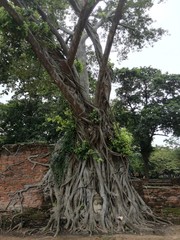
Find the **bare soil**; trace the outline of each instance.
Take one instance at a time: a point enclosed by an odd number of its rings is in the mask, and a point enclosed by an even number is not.
[[[55,238],[50,236],[41,236],[37,235],[27,236],[13,236],[15,235],[9,233],[8,235],[6,234],[0,234],[0,240],[23,240],[21,239],[30,240],[180,240],[180,225],[176,225],[169,227],[163,235],[136,235],[130,234],[132,235],[127,234],[109,235],[103,235],[97,236],[99,235],[90,236],[70,235],[62,235],[58,237]]]

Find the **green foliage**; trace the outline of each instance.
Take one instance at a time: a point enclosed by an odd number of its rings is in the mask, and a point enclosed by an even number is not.
[[[73,129],[71,130],[75,129],[75,124],[74,119],[72,115],[72,112],[68,109],[70,108],[65,108],[63,111],[62,115],[57,115],[52,117],[48,117],[47,120],[49,122],[56,123],[57,126],[56,131],[59,132],[63,133],[67,131]]]
[[[129,168],[132,175],[136,176],[140,176],[144,175],[143,164],[142,158],[141,154],[137,151],[133,152],[129,158]]]
[[[75,139],[76,139],[75,132],[73,129],[68,129],[64,134],[58,141],[56,145],[55,149],[52,156],[51,169],[52,169],[55,180],[58,186],[60,185],[63,177],[65,173],[68,166],[68,161],[70,160],[70,156],[72,155],[74,151]]]
[[[6,65],[10,66],[15,65],[21,66],[21,62],[16,63],[19,56],[16,57],[16,50],[24,52],[23,46],[21,45],[21,41],[26,37],[29,29],[33,33],[40,44],[41,45],[45,46],[47,51],[50,51],[54,48],[59,47],[59,44],[56,38],[50,30],[46,21],[42,19],[38,10],[38,6],[43,9],[48,18],[55,29],[59,29],[59,25],[68,30],[67,32],[60,29],[60,33],[65,42],[72,37],[68,32],[73,32],[77,21],[73,11],[69,11],[69,2],[64,0],[59,1],[57,0],[52,1],[48,0],[44,1],[40,0],[36,1],[31,1],[27,0],[22,8],[12,5],[15,11],[23,18],[24,22],[23,24],[18,26],[7,13],[3,8],[0,8],[0,32],[4,39],[2,45],[6,44],[8,46],[2,48],[2,52],[6,61],[3,61],[3,74],[8,74],[10,69]],[[152,43],[160,38],[165,32],[160,28],[156,29],[152,27],[153,20],[150,17],[148,11],[153,5],[153,1],[147,0],[149,1],[128,1],[125,8],[126,12],[123,16],[121,23],[118,27],[116,36],[113,43],[115,48],[119,53],[118,56],[124,57],[131,49],[136,48],[140,49],[148,43]],[[103,6],[99,5],[93,10],[93,15],[88,19],[93,27],[98,21],[103,24],[99,26],[100,38],[101,41],[107,37],[108,31],[112,21],[113,14],[109,14],[117,7],[117,1],[105,1]],[[95,68],[96,60],[96,55],[92,46],[87,46],[87,58],[88,60],[85,65],[77,60],[75,63],[78,72],[82,72],[84,67],[88,66],[88,70],[90,69],[97,73]],[[14,77],[5,76],[8,77],[8,83],[14,82]],[[8,49],[11,48],[12,54],[8,54]],[[95,1],[92,0],[89,4],[94,4]],[[9,74],[13,74],[11,70]],[[14,46],[16,42],[16,46]]]
[[[44,36],[44,35],[48,36],[50,34],[50,30],[48,24],[43,22],[38,24],[33,22],[31,23],[27,26],[27,27],[33,31],[31,32],[34,32],[36,34]]]
[[[78,141],[74,150],[75,154],[77,155],[78,159],[83,160],[87,160],[89,154],[88,154],[90,147],[87,141],[83,140],[85,141],[79,142]]]
[[[114,125],[114,137],[115,138],[111,139],[112,147],[113,150],[118,152],[124,155],[128,156],[132,154],[132,146],[133,138],[131,133],[126,130],[128,129],[124,128],[121,128],[119,124],[117,123],[115,124]]]
[[[74,63],[78,73],[81,73],[82,72],[84,68],[84,64],[80,61],[79,60],[75,60],[75,62]]]
[[[16,11],[18,15],[23,17],[23,22],[21,25],[16,24],[13,20],[7,13],[3,8],[0,8],[0,14],[1,30],[12,33],[17,34],[18,38],[25,38],[27,35],[29,30],[31,30],[34,34],[38,33],[40,37],[50,36],[50,31],[49,27],[47,23],[42,21],[40,16],[37,10],[32,8],[32,5],[30,8],[30,6],[26,8],[22,8],[18,6],[14,6],[14,10]],[[11,27],[15,27],[14,29]]]
[[[0,8],[0,49],[1,47],[0,56],[0,74],[1,78],[0,79],[0,83],[2,84],[6,83],[7,85],[7,90],[10,85],[11,85],[11,81],[15,82],[14,81],[13,77],[11,76],[12,70],[11,72],[11,68],[13,65],[13,61],[15,60],[17,61],[20,55],[23,51],[23,47],[22,40],[26,34],[26,29],[22,30],[22,26],[18,26],[9,15],[5,12],[3,8]]]
[[[180,116],[179,106],[180,104],[180,75],[170,74],[162,74],[160,70],[149,67],[142,68],[134,68],[130,70],[126,68],[116,70],[114,76],[114,82],[118,82],[119,86],[117,90],[117,98],[114,102],[113,108],[116,118],[120,125],[126,127],[132,134],[134,138],[134,142],[140,149],[144,161],[148,162],[148,159],[153,149],[151,143],[156,132],[160,130],[166,133],[172,131],[177,135],[180,130],[179,126]]]
[[[27,0],[24,5],[24,8],[21,9],[13,5],[15,11],[20,14],[24,21],[23,25],[17,26],[4,9],[0,8],[0,48],[1,46],[0,58],[2,67],[0,71],[1,83],[6,85],[8,91],[11,87],[15,93],[15,99],[23,98],[33,100],[41,98],[40,105],[46,103],[50,103],[53,95],[48,92],[53,93],[53,87],[48,85],[49,79],[47,74],[39,63],[29,47],[23,40],[27,35],[30,29],[39,45],[43,46],[45,51],[50,52],[61,44],[49,29],[47,22],[42,19],[39,14],[36,3],[42,8],[49,18],[53,26],[60,31],[61,36],[68,47],[72,36],[68,32],[73,32],[77,22],[73,11],[69,11],[69,2],[64,0],[60,1],[56,0],[52,1],[48,0],[44,1],[43,0],[33,1]],[[126,57],[127,53],[132,49],[140,49],[148,43],[152,43],[160,38],[165,32],[161,29],[155,29],[151,27],[153,22],[148,13],[149,8],[153,5],[153,1],[127,1],[126,7],[126,11],[118,27],[116,36],[113,43],[115,48],[119,53],[118,56]],[[89,19],[92,26],[99,22],[103,23],[98,30],[100,33],[100,39],[104,40],[108,33],[109,27],[112,22],[112,11],[117,7],[117,1],[104,1],[104,7],[97,7],[93,12]],[[44,114],[48,124],[53,124],[60,133],[64,134],[65,129],[70,130],[73,124],[66,114],[58,112],[64,108],[58,101],[56,109],[53,105],[48,105],[49,109],[52,108],[51,113],[47,114],[39,109],[39,113]],[[124,129],[120,132],[116,128],[115,138],[113,144],[113,148],[125,154],[130,154],[129,148],[130,138]],[[96,63],[96,54],[93,48],[90,46],[87,51],[88,66],[89,74],[89,79],[92,79],[92,85],[94,88],[94,79],[97,78],[97,70],[92,69]],[[98,111],[94,110],[89,117],[95,124],[100,122]],[[86,65],[82,65],[81,61],[76,61],[75,64],[78,72],[81,72]],[[96,154],[93,150],[89,150],[82,144],[81,148],[90,151],[90,155]],[[44,126],[44,118],[38,117],[39,123]],[[60,30],[58,26],[62,26],[69,31]],[[21,124],[31,129],[31,124]],[[20,131],[21,127],[19,126],[12,129]],[[92,99],[95,91],[91,91]],[[27,137],[24,139],[35,139]],[[145,131],[143,136],[147,136]],[[132,118],[128,121],[133,122]],[[147,110],[145,115],[149,114]],[[25,108],[22,109],[25,113]],[[24,126],[23,131],[26,131]],[[34,135],[39,135],[38,132]],[[89,3],[92,4],[94,0]],[[17,108],[13,106],[12,109]]]
[[[37,97],[35,100],[30,99],[12,100],[6,104],[1,104],[0,119],[0,143],[3,144],[9,143],[28,142],[38,141],[49,142],[53,142],[57,140],[58,135],[55,130],[55,126],[51,124],[46,121],[46,115],[48,115],[48,109],[51,104],[41,102]]]
[[[167,147],[158,147],[153,152],[150,158],[150,163],[152,167],[151,175],[152,174],[154,173],[163,174],[163,172],[168,170],[170,173],[171,171],[176,174],[180,174],[180,148],[176,148],[174,149]]]
[[[96,3],[96,0],[89,0],[89,4],[92,5]]]
[[[2,7],[0,7],[0,32],[6,33],[7,34],[17,40],[15,40],[15,41],[25,38],[27,35],[27,26],[25,22],[22,26],[21,26],[16,23]],[[20,9],[16,7],[16,10],[20,10]]]
[[[98,162],[102,161],[102,159],[99,155],[99,153],[95,150],[92,149],[87,141],[83,140],[85,141],[77,142],[76,144],[76,148],[75,146],[74,152],[78,158],[80,160],[84,160],[82,161],[89,159],[87,158],[92,158],[94,160]]]
[[[94,123],[97,124],[95,123],[99,123],[100,119],[99,118],[99,114],[97,109],[93,109],[93,110],[89,115],[90,120]]]
[[[167,147],[172,148],[179,149],[180,145],[180,138],[175,136],[171,136],[170,138],[164,140],[164,142],[165,142]]]
[[[152,46],[154,42],[158,41],[166,32],[164,29],[160,28],[154,28],[152,24],[153,24],[153,19],[150,17],[149,12],[150,8],[154,5],[154,1],[150,0],[141,1],[137,1],[131,0],[133,1],[127,1],[127,3],[125,7],[125,13],[123,18],[117,30],[117,33],[114,40],[114,44],[119,56],[120,60],[125,59],[127,58],[127,54],[128,54],[130,50],[137,50],[141,49],[147,45],[148,44]],[[120,44],[121,48],[118,48]]]
[[[70,116],[69,110],[67,110],[67,104],[64,100],[60,95],[56,95],[55,92],[51,93],[50,88],[48,93],[45,91],[49,88],[42,90],[42,92],[34,92],[34,97],[29,97],[18,99],[14,99],[5,104],[1,104],[0,113],[0,143],[4,144],[7,143],[28,142],[37,141],[41,141],[51,143],[55,143],[60,135],[64,134],[64,131],[70,129],[74,127],[73,122]],[[54,120],[55,118],[61,119],[62,126],[59,125],[59,122]]]

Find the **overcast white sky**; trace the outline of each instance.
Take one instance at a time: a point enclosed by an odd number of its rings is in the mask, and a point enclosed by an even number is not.
[[[155,42],[154,47],[149,47],[144,49],[140,52],[136,52],[129,54],[128,60],[122,62],[121,66],[130,68],[134,67],[147,66],[151,66],[162,70],[162,72],[176,73],[180,73],[180,0],[166,0],[166,2],[157,5],[153,7],[151,13],[152,17],[156,20],[156,26],[158,26],[168,30],[170,35],[164,37],[156,43]]]
[[[128,67],[130,68],[144,66],[151,66],[155,68],[159,69],[163,72],[175,73],[180,74],[180,0],[167,0],[163,3],[159,4],[153,7],[151,12],[152,16],[156,21],[156,26],[161,27],[169,31],[169,36],[164,36],[161,40],[154,44],[154,47],[149,47],[145,48],[140,52],[136,52],[130,53],[127,60],[122,62],[120,67]],[[159,145],[163,143],[164,138],[159,136],[155,143]],[[0,98],[1,103],[4,99]]]

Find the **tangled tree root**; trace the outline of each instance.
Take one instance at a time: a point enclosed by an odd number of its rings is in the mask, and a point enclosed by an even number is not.
[[[56,184],[53,187],[53,191],[55,198],[55,202],[49,222],[46,228],[55,231],[55,236],[59,233],[61,229],[66,229],[72,233],[87,233],[91,234],[96,233],[111,233],[113,234],[127,231],[139,233],[146,232],[154,233],[156,227],[168,223],[156,217],[138,194],[130,183],[127,170],[125,170],[121,161],[115,163],[109,162],[98,162],[91,159],[84,161],[76,161],[74,157],[74,161],[70,160],[66,173],[60,186]]]

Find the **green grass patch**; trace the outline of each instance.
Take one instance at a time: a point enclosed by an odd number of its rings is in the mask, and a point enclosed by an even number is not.
[[[173,207],[175,208],[171,207],[165,207],[167,208],[163,208],[162,211],[162,216],[167,219],[171,221],[172,223],[177,224],[179,225],[180,223],[180,207]]]
[[[167,216],[171,216],[170,215],[175,217],[179,217],[180,219],[180,207],[173,207],[175,208],[169,207],[165,207],[167,208],[163,208],[162,213],[163,211],[163,215]]]

